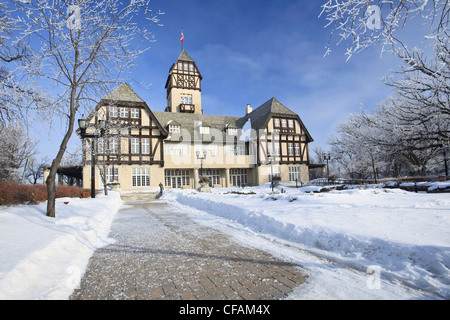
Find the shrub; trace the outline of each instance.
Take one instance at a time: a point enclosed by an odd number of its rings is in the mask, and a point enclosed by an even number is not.
[[[208,184],[210,183],[210,179],[208,177],[204,176],[201,177],[199,182],[201,183]]]
[[[45,185],[28,185],[5,181],[0,181],[0,205],[36,204],[47,200],[47,193]],[[56,186],[56,198],[65,197],[69,197],[74,198],[79,197],[85,197],[90,195],[90,190],[84,189],[80,187],[66,186]]]

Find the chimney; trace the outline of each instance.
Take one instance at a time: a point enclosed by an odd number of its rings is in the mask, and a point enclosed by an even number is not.
[[[246,115],[247,115],[252,112],[252,108],[251,108],[250,104],[247,104],[246,111]]]

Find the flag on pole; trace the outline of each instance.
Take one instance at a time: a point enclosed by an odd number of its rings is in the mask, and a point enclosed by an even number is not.
[[[184,38],[183,29],[181,29],[181,35],[180,42],[184,42]]]

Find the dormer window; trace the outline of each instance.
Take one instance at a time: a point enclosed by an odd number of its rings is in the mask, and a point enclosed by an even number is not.
[[[206,126],[200,126],[199,129],[200,134],[210,134],[210,127]]]
[[[238,134],[238,128],[233,127],[229,127],[226,129],[227,135],[233,136],[237,136]]]
[[[169,132],[172,133],[179,133],[181,132],[181,128],[180,125],[174,124],[170,124],[169,127]]]

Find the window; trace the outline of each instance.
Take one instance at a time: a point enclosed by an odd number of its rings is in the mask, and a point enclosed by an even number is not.
[[[103,188],[104,186],[104,181],[106,181],[106,184],[112,183],[116,183],[119,181],[118,172],[118,168],[99,168],[100,180],[99,178],[100,183],[100,187]],[[106,171],[106,176],[105,174]]]
[[[288,128],[293,129],[294,127],[294,120],[293,119],[289,119],[288,122]]]
[[[227,128],[227,133],[228,135],[237,136],[238,134],[238,128],[234,128],[231,127]]]
[[[300,167],[289,167],[289,181],[301,181],[300,178]]]
[[[150,154],[150,139],[148,138],[142,138],[142,153],[145,154]]]
[[[226,155],[246,155],[246,150],[245,145],[226,145],[225,147],[225,151]]]
[[[183,69],[183,63],[182,62],[178,62],[178,69],[181,70]]]
[[[181,98],[181,104],[192,104],[192,96],[186,95],[182,95]]]
[[[184,70],[187,71],[188,71],[188,67],[189,69],[188,64],[186,61],[184,64]]]
[[[178,144],[164,144],[164,154],[173,156],[184,155],[188,155],[189,153],[190,144],[189,146],[186,144],[180,143],[176,143]]]
[[[117,118],[118,116],[118,107],[114,107],[110,106],[109,109],[109,116],[112,118]]]
[[[164,170],[165,178],[165,186],[168,187],[176,188],[180,188],[183,186],[189,186],[190,182],[189,174],[189,170],[179,169],[166,169]]]
[[[203,146],[195,147],[194,152],[196,156],[198,151],[199,153],[199,155],[203,155],[205,152],[207,156],[215,156],[219,155],[219,150],[218,145],[201,145]]]
[[[279,156],[280,154],[280,146],[278,142],[274,142],[274,143],[269,142],[268,149],[268,153],[273,156]]]
[[[194,71],[194,66],[191,62],[189,65],[189,71],[192,71],[190,72]]]
[[[210,185],[216,185],[220,184],[220,174],[219,170],[215,169],[204,169],[203,172],[203,176],[204,176],[208,177],[210,181]]]
[[[275,128],[279,128],[280,126],[280,119],[276,118],[274,118],[274,126]]]
[[[294,154],[294,144],[292,143],[288,143],[288,154],[289,156],[293,156]]]
[[[275,179],[274,180],[278,179],[276,178],[280,179],[281,175],[280,174],[280,166],[273,165],[267,170],[269,170],[268,175],[269,182],[273,181],[272,180],[272,175]]]
[[[210,134],[210,127],[205,127],[202,126],[199,128],[200,134]]]
[[[135,187],[141,187],[150,186],[150,168],[132,168],[132,186]]]
[[[131,118],[135,119],[139,119],[139,109],[137,108],[132,108],[131,111]]]
[[[114,154],[118,153],[119,147],[119,143],[118,138],[111,138],[109,142],[109,145],[110,153]]]
[[[124,107],[120,107],[120,117],[123,118],[128,118],[129,114],[129,112],[128,108]]]
[[[301,155],[300,150],[300,143],[295,143],[294,148],[295,146],[295,156],[299,156]]]
[[[282,128],[286,128],[287,126],[287,120],[285,119],[281,119],[281,126]]]
[[[169,132],[172,133],[179,133],[181,132],[181,128],[180,125],[175,125],[175,124],[173,125],[169,125]]]
[[[140,151],[140,147],[139,138],[131,138],[131,153],[136,154],[138,154]]]
[[[248,180],[248,176],[247,169],[230,169],[230,182],[232,186],[239,186],[246,185]]]
[[[105,142],[104,138],[98,138],[97,141],[97,153],[102,154],[104,153],[105,149]]]

